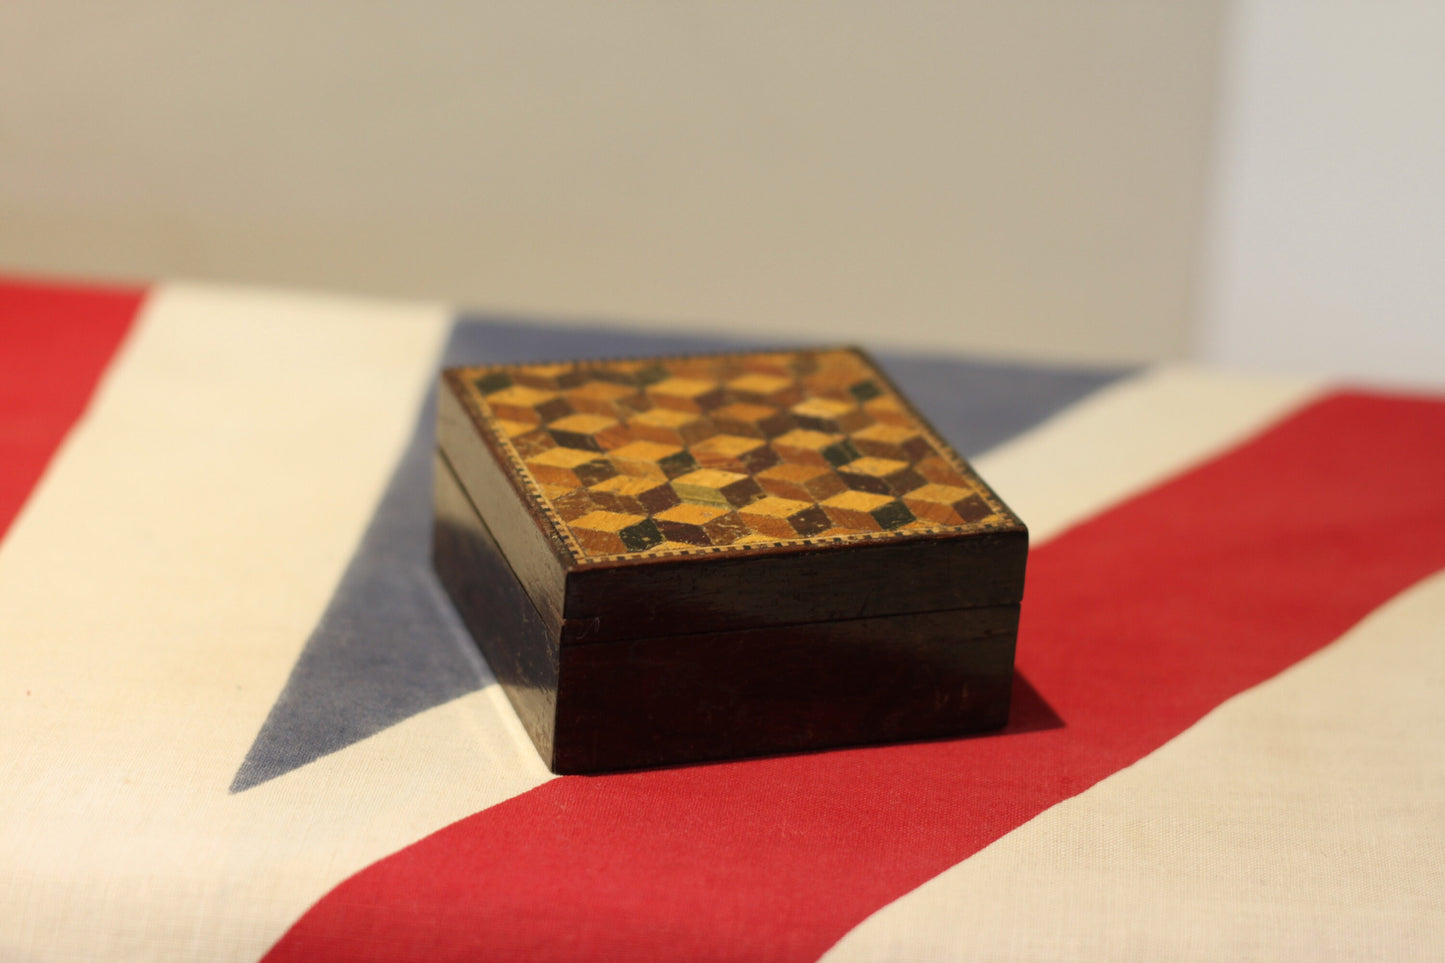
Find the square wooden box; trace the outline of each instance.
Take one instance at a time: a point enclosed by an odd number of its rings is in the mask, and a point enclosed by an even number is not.
[[[577,773],[963,734],[1006,723],[1027,548],[1026,527],[924,421],[867,356],[853,347],[814,350],[448,369],[441,376],[433,559],[439,576],[546,763],[557,773]]]

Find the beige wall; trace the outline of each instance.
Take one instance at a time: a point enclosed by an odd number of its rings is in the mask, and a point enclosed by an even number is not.
[[[1241,367],[1322,372],[1366,380],[1445,387],[1445,5],[1438,0],[1252,0],[1239,6],[1229,29],[1229,54],[1202,303],[1200,354],[1211,362]]]
[[[861,338],[1088,360],[1182,356],[1190,342],[1224,1],[962,2],[941,4],[481,3],[99,3],[9,0],[0,5],[0,268],[141,277],[177,275],[449,298],[483,308],[775,332],[799,338]]]

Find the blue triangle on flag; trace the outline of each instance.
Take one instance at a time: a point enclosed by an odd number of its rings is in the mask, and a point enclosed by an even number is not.
[[[489,685],[494,681],[431,570],[429,546],[435,401],[430,395],[411,440],[342,579],[233,780],[230,792],[242,792],[367,738],[414,715]],[[947,440],[968,458],[1016,435],[1125,374],[1127,369],[1084,370],[937,358],[885,357],[883,365]],[[487,320],[458,321],[441,360],[441,366],[712,351],[746,347],[733,341],[619,332],[616,328]]]

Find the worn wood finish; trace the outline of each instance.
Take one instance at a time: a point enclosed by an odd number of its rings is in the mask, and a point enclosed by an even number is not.
[[[985,608],[583,645],[562,648],[553,769],[560,773],[577,773],[959,735],[1001,727],[1007,720],[1019,606],[1011,605]]]
[[[557,631],[537,610],[444,458],[434,458],[435,513],[432,548],[434,567],[470,633],[508,697],[542,758],[551,765],[557,703],[558,669]]]
[[[1026,527],[904,399],[870,359],[854,348],[451,369],[443,374],[438,420],[436,567],[547,763],[559,772],[582,772],[965,733],[1004,724],[1028,543]]]
[[[445,586],[545,762],[558,773],[586,773],[655,765],[965,734],[999,727],[1007,720],[1018,604],[880,618],[851,619],[745,630],[684,633],[610,643],[559,645],[559,635],[537,612],[445,459],[435,463],[437,510],[433,557]]]
[[[862,545],[846,549],[795,549],[713,559],[705,563],[666,560],[571,572],[567,584],[567,611],[589,625],[587,640],[613,640],[667,632],[672,626],[692,624],[718,629],[760,627],[783,622],[826,621],[1017,603],[1022,596],[1027,540],[1025,531],[981,534],[966,540],[933,537],[910,541]]]

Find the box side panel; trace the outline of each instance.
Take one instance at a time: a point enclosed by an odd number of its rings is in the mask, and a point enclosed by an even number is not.
[[[959,611],[562,647],[554,772],[577,773],[959,735],[1000,727],[1007,722],[1019,609],[1016,604]]]
[[[556,633],[538,613],[444,458],[438,456],[434,462],[435,512],[433,560],[436,571],[476,643],[512,703],[543,760],[551,764],[557,705],[558,649]]]
[[[1023,595],[1028,533],[1021,528],[1012,531],[778,552],[761,551],[745,555],[688,557],[574,570],[567,575],[566,618],[591,621],[586,641],[614,640],[712,630],[759,628],[771,625],[881,617],[1019,603]]]
[[[562,618],[564,573],[570,553],[545,520],[523,499],[462,399],[451,372],[445,372],[439,386],[437,440],[441,452],[471,504],[485,508],[481,514],[497,546],[543,618],[556,631]]]

